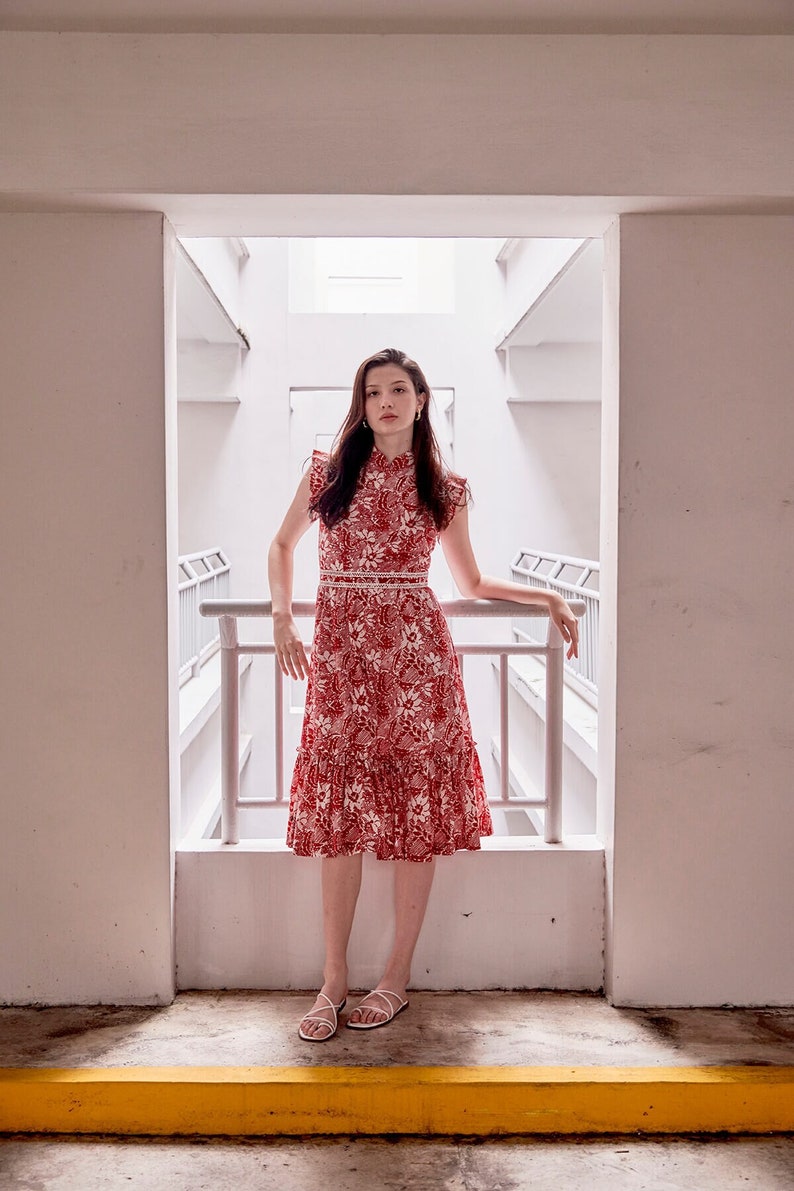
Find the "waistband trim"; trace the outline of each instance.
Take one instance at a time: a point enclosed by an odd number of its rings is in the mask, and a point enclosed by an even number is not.
[[[320,570],[320,585],[329,587],[399,589],[426,587],[428,583],[428,572],[329,571]]]

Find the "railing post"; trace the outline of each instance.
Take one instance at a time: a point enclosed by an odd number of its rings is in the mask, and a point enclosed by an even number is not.
[[[562,830],[562,771],[563,749],[563,681],[564,643],[560,631],[549,618],[547,639],[546,674],[545,772],[545,842],[553,844],[561,842]]]
[[[503,802],[509,801],[509,705],[508,656],[502,652],[499,656],[500,717],[500,793]]]
[[[235,617],[221,615],[220,620],[221,658],[221,708],[222,804],[221,808],[222,842],[226,844],[238,844],[239,840],[239,677],[237,621]]]

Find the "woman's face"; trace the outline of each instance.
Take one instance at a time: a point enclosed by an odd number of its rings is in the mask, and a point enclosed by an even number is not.
[[[410,447],[416,413],[424,405],[424,395],[418,395],[408,374],[396,364],[372,366],[367,373],[365,383],[365,417],[376,439],[407,439],[406,450]]]

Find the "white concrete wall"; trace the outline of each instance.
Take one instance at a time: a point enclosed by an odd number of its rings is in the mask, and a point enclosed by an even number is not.
[[[566,687],[564,694],[567,715],[564,727],[563,776],[563,834],[565,838],[576,835],[597,835],[597,790],[596,759],[592,757],[588,735],[582,736],[575,718],[577,713],[581,716],[581,701],[570,687]],[[511,764],[521,766],[514,774],[519,783],[525,775],[526,789],[522,792],[531,797],[543,797],[543,786],[545,759],[545,702],[536,686],[530,687],[533,697],[529,698],[521,679],[516,676],[513,680],[517,686],[509,691]],[[545,673],[538,662],[538,668],[523,672],[530,675],[539,674],[541,683],[545,683]],[[542,837],[542,825],[538,831]]]
[[[526,238],[517,242],[501,266],[505,287],[505,297],[499,327],[500,339],[509,333],[567,262],[574,251],[582,245],[583,239],[557,238]]]
[[[266,596],[266,550],[283,513],[280,507],[288,492],[284,450],[288,442],[289,411],[286,347],[287,321],[286,298],[286,242],[255,240],[249,244],[251,255],[240,275],[240,306],[252,347],[242,361],[240,405],[217,403],[179,403],[179,500],[180,552],[186,553],[214,544],[221,544],[232,560],[232,596]],[[279,486],[278,497],[274,500],[274,475]]]
[[[189,237],[182,240],[182,246],[194,262],[235,324],[239,327],[243,318],[240,303],[240,272],[245,266],[245,261],[234,241],[228,238],[216,238]]]
[[[252,346],[242,362],[240,405],[179,403],[179,518],[180,552],[190,552],[216,543],[222,546],[231,562],[231,598],[268,598],[267,549],[300,477],[289,475],[289,379],[287,371],[287,241],[253,239],[249,244],[251,256],[240,273],[240,308]],[[272,661],[258,657],[241,685],[241,729],[254,737],[251,759],[243,776],[243,793],[248,796],[273,796],[274,790],[272,754],[273,728]],[[201,792],[197,785],[207,776],[206,766],[193,763],[199,752],[206,756],[206,742],[192,746],[184,771],[189,784],[185,791],[186,800],[193,803]],[[269,625],[259,620],[240,624],[241,639],[259,640],[271,637]],[[219,721],[217,714],[204,731],[213,735],[218,776],[220,760]],[[180,824],[182,833],[190,827],[189,813]],[[203,794],[212,783],[205,780]]]
[[[547,341],[535,347],[513,347],[506,354],[506,369],[511,402],[560,403],[600,403],[602,376],[601,342],[566,343]]]
[[[606,595],[617,607],[614,826],[611,854],[609,987],[619,1004],[790,1003],[794,997],[791,908],[794,903],[791,677],[794,670],[794,639],[786,606],[794,532],[794,483],[792,479],[794,340],[790,332],[794,287],[794,217],[625,217],[608,242],[608,256],[620,266],[618,358],[611,354],[606,399],[613,428],[619,404],[619,459],[611,450],[608,468],[617,479],[617,534],[605,547]]]
[[[504,575],[515,549],[527,545],[578,555],[598,557],[599,415],[598,406],[543,403],[531,406],[508,403],[502,360],[493,349],[503,317],[504,288],[501,270],[495,260],[496,241],[484,252],[482,240],[458,241],[458,309],[453,342],[446,347],[456,364],[456,467],[469,477],[476,501],[470,515],[473,544],[483,571]]]
[[[2,825],[0,835],[0,1002],[168,1002],[174,989],[170,911],[169,792],[174,757],[169,742],[169,714],[175,689],[176,659],[169,654],[169,619],[173,611],[175,540],[172,535],[174,503],[166,489],[166,462],[174,443],[168,403],[175,403],[174,351],[163,330],[173,324],[172,277],[163,257],[172,247],[159,215],[0,215],[0,272],[3,294],[0,345],[4,374],[2,450],[3,656],[0,672]]]
[[[663,207],[763,211],[785,208],[794,192],[794,158],[790,152],[792,99],[794,84],[794,39],[781,36],[556,36],[364,38],[171,35],[140,36],[20,34],[0,34],[0,104],[11,116],[5,129],[2,203],[5,210],[38,210],[79,206],[166,211],[184,234],[227,234],[277,234],[388,233],[412,227],[425,234],[547,234],[551,224],[562,235],[597,235],[616,212],[657,210]],[[620,599],[619,680],[628,696],[639,690],[640,672],[647,688],[634,713],[624,702],[628,720],[617,719],[617,833],[612,837],[608,802],[605,807],[605,835],[614,859],[614,879],[610,877],[613,917],[609,947],[614,947],[613,983],[627,1000],[645,995],[651,1002],[711,998],[718,983],[720,999],[773,1000],[792,997],[791,984],[781,971],[786,941],[776,909],[781,888],[780,851],[785,834],[784,803],[766,766],[778,763],[779,743],[767,757],[768,739],[756,713],[766,698],[736,700],[732,714],[747,710],[760,736],[746,744],[754,760],[748,771],[758,776],[751,795],[719,817],[713,776],[719,763],[724,789],[740,790],[748,772],[742,751],[704,754],[686,765],[707,767],[706,796],[682,803],[682,796],[664,789],[671,809],[683,817],[684,828],[672,835],[675,813],[665,817],[666,801],[655,807],[645,796],[645,774],[636,786],[638,756],[668,758],[670,692],[680,693],[662,667],[658,682],[648,683],[644,656],[665,660],[672,616],[636,628],[642,594],[629,588],[642,567],[656,564],[649,538],[640,543],[630,535],[626,578],[615,568],[609,591]],[[3,328],[12,379],[22,374],[24,392],[46,393],[49,399],[39,407],[29,405],[25,431],[51,470],[30,473],[31,459],[20,451],[12,474],[19,491],[29,492],[32,507],[50,506],[51,475],[65,483],[67,492],[77,491],[80,478],[66,473],[49,428],[58,407],[52,396],[67,380],[79,411],[82,398],[98,392],[108,402],[107,380],[121,343],[124,367],[117,383],[126,394],[134,353],[136,377],[145,378],[159,356],[152,346],[150,318],[158,306],[152,295],[133,286],[125,296],[125,326],[150,328],[145,334],[118,335],[118,342],[98,344],[85,328],[83,311],[107,318],[106,302],[97,297],[105,281],[110,295],[132,266],[121,234],[116,244],[124,268],[106,279],[103,257],[82,253],[74,260],[59,237],[59,251],[50,260],[42,250],[30,248],[44,282],[60,279],[51,292],[62,298],[54,313],[46,284],[32,291],[21,264],[2,274],[3,295],[12,311]],[[672,317],[686,344],[699,325],[705,334],[700,360],[704,376],[715,366],[730,391],[731,380],[721,361],[728,358],[738,365],[737,377],[749,380],[748,369],[757,367],[762,382],[791,376],[789,333],[764,338],[766,326],[780,326],[787,313],[777,257],[770,255],[766,270],[748,257],[753,227],[775,227],[774,244],[784,243],[782,259],[791,274],[787,221],[762,221],[740,235],[740,248],[706,234],[701,250],[698,229],[687,246],[718,305],[735,300],[754,318],[763,313],[767,322],[757,330],[766,352],[750,350],[737,362],[729,334],[716,338],[696,297],[689,260],[648,251],[631,277],[638,347],[632,356],[634,400],[624,402],[612,370],[617,351],[609,345],[604,363],[610,390],[621,395],[621,422],[628,422],[623,457],[632,466],[631,448],[653,427],[658,433],[661,410],[681,402],[683,393],[671,392],[669,382],[682,380],[673,368],[686,365],[687,357],[679,352],[661,353],[648,328],[658,326],[658,316]],[[97,999],[107,987],[100,948],[108,948],[126,969],[136,962],[135,979],[149,980],[149,970],[132,947],[115,951],[114,926],[87,946],[87,956],[68,944],[68,931],[82,930],[79,917],[101,891],[103,909],[120,904],[137,925],[148,912],[147,927],[155,930],[167,901],[167,885],[150,884],[150,901],[138,865],[143,858],[143,878],[152,875],[151,825],[161,811],[131,798],[131,785],[124,785],[126,804],[137,807],[134,853],[118,847],[118,814],[109,814],[114,846],[101,854],[100,878],[86,900],[66,901],[75,919],[52,951],[47,932],[64,925],[38,897],[24,901],[29,885],[13,886],[15,923],[8,970],[28,984],[27,972],[37,975],[33,997],[42,997],[58,984],[52,999],[58,999],[72,979],[78,959],[85,958],[79,994]],[[150,407],[127,407],[134,471],[121,456],[114,420],[95,423],[100,483],[81,495],[76,507],[85,509],[86,531],[80,522],[79,546],[97,538],[94,521],[105,511],[126,552],[126,534],[146,521],[143,558],[163,557],[163,526],[150,504],[164,484],[163,448]],[[74,792],[75,784],[51,784],[63,747],[50,758],[41,784],[22,759],[11,762],[14,792],[36,809],[24,834],[16,808],[9,811],[13,828],[5,837],[21,857],[31,854],[30,870],[44,867],[30,836],[44,832],[44,861],[52,858],[52,821],[61,815],[57,798],[62,788]],[[143,764],[158,799],[164,786],[169,751],[162,734],[151,733],[151,716],[159,721],[164,701],[162,690],[133,713],[143,719],[132,758],[123,749],[100,745],[105,764],[101,790],[113,790],[121,759],[137,772]],[[133,688],[151,696],[152,666],[144,667],[142,641],[136,631],[103,661],[119,677],[128,666],[134,678]],[[701,534],[697,543],[720,562],[719,549],[745,511],[737,508],[737,490],[726,494],[724,512],[713,505],[713,535]],[[13,680],[14,715],[26,723],[16,738],[29,740],[34,710],[40,722],[58,688],[40,683],[28,699],[20,700],[18,680]],[[94,748],[96,720],[82,716],[68,740],[60,728],[54,735],[83,772]],[[662,480],[657,469],[649,486],[633,492],[633,516],[655,530],[665,510],[657,505]],[[75,342],[88,345],[84,359],[102,364],[101,369],[86,369],[67,351],[70,367],[63,375],[57,345],[63,332],[76,321],[82,330]],[[739,454],[735,427],[715,415],[708,427],[726,465]],[[737,948],[729,962],[727,945],[715,958],[709,924],[715,888],[727,904],[714,929],[724,929]],[[664,402],[649,410],[637,374],[644,363],[641,346],[654,348],[650,356],[661,380],[648,385]],[[704,717],[718,714],[702,676],[684,699],[692,722],[694,709]],[[730,601],[716,605],[716,630],[723,639],[736,622]],[[765,486],[763,466],[753,454],[751,475],[757,482],[748,494],[748,508]],[[674,421],[662,424],[674,451],[680,442],[685,454],[691,445]],[[634,813],[623,814],[629,798],[640,799],[643,834],[632,833]],[[391,74],[383,70],[384,54],[401,55],[406,70]],[[72,637],[54,630],[47,642],[69,655]],[[753,900],[758,909],[758,930],[750,939],[747,905]],[[670,522],[687,548],[689,530],[678,513]],[[774,419],[752,422],[765,436],[773,422],[786,416],[785,408],[774,410]],[[96,841],[110,836],[78,815],[79,833],[92,829]],[[664,280],[660,293],[667,305],[660,312],[650,262]],[[605,442],[617,425],[617,409],[604,414]],[[677,314],[679,287],[672,282],[674,268],[682,269],[684,300]],[[11,232],[2,232],[7,255],[14,257],[18,246]],[[638,896],[637,837],[646,866]],[[50,527],[37,528],[31,538],[51,545]],[[141,619],[147,642],[154,619],[148,607]],[[780,432],[767,447],[774,461],[784,439]],[[767,509],[766,530],[757,541],[767,541],[775,519]],[[123,889],[116,898],[110,894],[117,873],[123,876]],[[49,236],[47,220],[33,220],[29,226]],[[131,234],[138,269],[144,267],[137,238]],[[617,509],[617,473],[607,481]],[[775,605],[766,617],[780,626],[783,617]],[[21,432],[22,407],[16,408],[11,425]],[[69,286],[58,269],[59,259],[70,267]],[[755,873],[749,871],[750,858],[758,859],[758,849],[765,850]],[[647,719],[644,737],[636,718],[641,707]],[[621,513],[621,533],[630,528],[630,512]],[[689,841],[690,836],[699,839],[700,852],[693,857]],[[36,334],[43,325],[51,329],[53,341]],[[20,656],[11,651],[17,673],[31,673],[20,669]],[[102,470],[109,461],[119,462],[112,475]],[[682,649],[679,639],[671,655],[681,661]],[[615,276],[607,271],[608,290],[615,291]],[[73,297],[83,289],[87,298],[77,306]],[[109,419],[113,407],[94,403]],[[160,980],[165,960],[152,977],[153,986]],[[34,246],[38,235],[28,231],[25,242]],[[726,325],[739,325],[735,307]],[[689,778],[681,783],[682,792],[695,788]],[[153,436],[146,449],[137,434]],[[732,273],[721,261],[732,261],[739,274]],[[5,589],[12,599],[19,594],[15,585]],[[272,455],[280,449],[276,440],[267,446]],[[101,504],[94,499],[97,490],[108,498]],[[608,509],[605,524],[618,523]],[[657,843],[652,830],[665,826]],[[162,899],[154,896],[155,886],[165,890]],[[761,801],[753,814],[754,800],[759,790]],[[23,511],[18,524],[29,529]],[[766,670],[776,676],[774,658]],[[757,633],[759,620],[747,617]],[[74,897],[66,883],[59,891]],[[694,366],[686,382],[697,380]],[[695,226],[708,233],[708,221]],[[672,960],[669,976],[662,966]]]
[[[571,839],[563,849],[549,849],[537,841],[517,850],[507,840],[493,841],[481,851],[440,858],[423,930],[414,959],[412,987],[423,989],[536,987],[595,990],[602,986],[603,854],[594,839]],[[177,897],[178,981],[179,988],[312,988],[320,981],[323,955],[320,905],[320,865],[292,855],[286,848],[252,844],[236,847],[212,847],[179,854]],[[366,856],[359,908],[350,943],[350,987],[370,988],[379,980],[393,927],[391,865]],[[219,887],[229,892],[226,898],[215,896]]]

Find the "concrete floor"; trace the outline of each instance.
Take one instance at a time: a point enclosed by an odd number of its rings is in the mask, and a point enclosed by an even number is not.
[[[242,1139],[238,1140],[80,1139],[0,1137],[0,1185],[6,1191],[115,1191],[127,1187],[139,1191],[226,1191],[315,1191],[323,1186],[336,1191],[635,1191],[790,1191],[794,1184],[794,1138],[644,1139],[618,1137],[568,1140],[528,1138],[473,1142],[462,1139]]]
[[[386,1029],[363,1033],[342,1030],[331,1043],[310,1045],[297,1038],[297,1022],[311,1002],[310,994],[254,992],[182,992],[171,1006],[156,1008],[102,1007],[0,1008],[0,1066],[333,1065],[454,1064],[670,1066],[708,1064],[794,1065],[794,1010],[615,1010],[598,997],[559,993],[412,993],[411,1007]],[[131,1186],[138,1191],[193,1191],[200,1188],[251,1188],[311,1191],[325,1183],[337,1191],[420,1189],[439,1191],[509,1191],[526,1188],[552,1191],[622,1191],[627,1188],[655,1191],[774,1191],[794,1188],[794,1137],[726,1138],[458,1139],[280,1138],[220,1139],[73,1138],[7,1136],[0,1138],[0,1187],[15,1191],[97,1191]]]
[[[312,1003],[313,994],[251,991],[227,992],[182,992],[169,1007],[94,1007],[0,1008],[0,1066],[335,1065],[617,1065],[621,1066],[759,1064],[794,1065],[794,1009],[704,1009],[654,1010],[614,1009],[598,996],[553,992],[412,992],[410,1008],[386,1028],[363,1033],[341,1029],[334,1040],[321,1044],[306,1044],[296,1036],[299,1019]],[[351,994],[348,1009],[357,1002]]]

